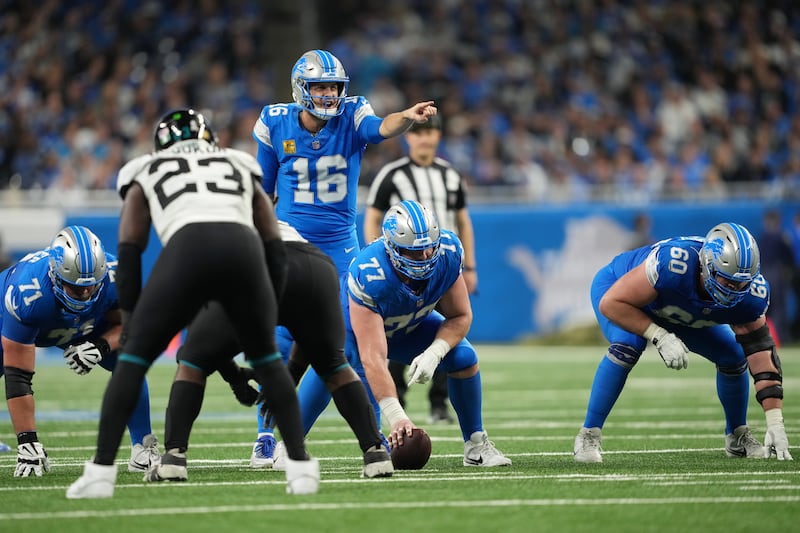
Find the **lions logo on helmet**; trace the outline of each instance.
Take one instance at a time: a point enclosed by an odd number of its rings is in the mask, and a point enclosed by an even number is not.
[[[63,229],[56,235],[49,248],[49,275],[53,285],[55,295],[68,309],[79,312],[88,308],[97,301],[102,291],[102,282],[106,278],[108,270],[104,248],[99,238],[88,229],[82,226],[70,226]],[[76,298],[67,292],[86,294],[86,299]],[[88,286],[91,290],[85,291]]]
[[[332,54],[324,50],[312,50],[303,54],[293,67],[291,75],[291,84],[293,100],[313,115],[325,121],[344,112],[344,103],[349,85],[349,79],[341,62]],[[312,97],[310,90],[310,83],[332,83],[337,83],[339,91],[337,97]],[[324,105],[316,105],[314,100],[321,100]],[[335,105],[326,105],[332,102]]]
[[[742,300],[749,290],[751,282],[760,274],[760,251],[754,238],[745,227],[734,223],[721,223],[712,228],[705,237],[705,241],[699,252],[701,264],[701,276],[705,290],[718,305],[728,308],[733,306]],[[720,283],[717,276],[741,286],[738,290]]]
[[[423,205],[415,201],[406,200],[390,208],[384,217],[382,228],[385,248],[395,269],[412,279],[420,280],[429,278],[433,273],[434,267],[440,256],[440,226],[433,212]],[[431,256],[426,259],[413,259],[404,255],[403,251],[413,251],[417,252],[431,249]]]

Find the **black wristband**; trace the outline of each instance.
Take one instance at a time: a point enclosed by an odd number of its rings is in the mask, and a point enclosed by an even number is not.
[[[477,268],[473,267],[464,266],[463,269],[463,271],[469,272],[473,272],[477,270],[475,269]]]
[[[28,443],[38,442],[38,436],[36,431],[24,431],[17,434],[17,440],[19,445],[23,444]]]
[[[91,340],[90,341],[94,346],[98,348],[100,352],[102,357],[104,358],[111,352],[110,345],[106,339],[102,337],[99,337]]]

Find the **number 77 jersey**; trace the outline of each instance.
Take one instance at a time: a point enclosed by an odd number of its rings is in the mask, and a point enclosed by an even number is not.
[[[679,237],[661,241],[653,245],[624,253],[614,259],[612,266],[617,272],[633,268],[644,260],[647,278],[658,293],[657,298],[642,310],[647,313],[675,324],[692,328],[702,328],[720,324],[746,324],[754,321],[766,312],[769,302],[769,285],[763,276],[759,275],[754,279],[746,296],[737,304],[728,308],[717,305],[702,291],[699,251],[703,244],[703,237]]]
[[[382,237],[365,247],[353,261],[350,267],[347,285],[342,287],[342,302],[345,313],[345,325],[350,330],[349,298],[383,317],[385,336],[391,341],[400,339],[414,331],[425,318],[433,312],[440,299],[450,289],[460,276],[463,258],[463,248],[455,233],[442,229],[441,236],[440,257],[428,279],[407,284],[402,281],[393,267],[385,248],[384,241]]]
[[[255,158],[243,151],[222,148],[202,140],[183,140],[166,149],[137,157],[123,166],[118,175],[117,190],[123,198],[134,181],[142,187],[148,202],[153,225],[162,243],[166,244],[170,237],[186,224],[202,222],[232,222],[254,227],[252,206],[254,191],[261,179],[261,170]]]

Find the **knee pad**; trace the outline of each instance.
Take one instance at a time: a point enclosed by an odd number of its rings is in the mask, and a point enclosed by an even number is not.
[[[442,369],[449,373],[464,370],[479,363],[476,351],[471,344],[462,342],[455,346],[446,356],[442,362]]]
[[[746,360],[743,360],[740,364],[731,366],[723,366],[717,365],[718,372],[724,375],[729,376],[738,376],[744,374],[748,368],[748,364]]]
[[[625,368],[632,368],[638,361],[642,354],[642,353],[631,346],[619,343],[612,343],[608,349],[607,357],[613,362]]]
[[[7,400],[18,397],[33,395],[32,384],[32,378],[35,372],[27,371],[14,367],[7,366],[4,367],[6,395]]]

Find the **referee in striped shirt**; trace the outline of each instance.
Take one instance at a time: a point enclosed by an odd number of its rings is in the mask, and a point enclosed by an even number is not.
[[[427,122],[414,124],[404,135],[408,148],[408,156],[388,163],[381,168],[370,187],[364,221],[364,241],[369,243],[380,236],[383,217],[389,207],[405,200],[415,200],[434,211],[442,227],[455,232],[461,240],[464,250],[464,262],[463,276],[470,294],[476,293],[478,280],[477,276],[473,228],[467,207],[465,186],[459,173],[446,161],[435,156],[442,136],[441,119],[435,114]],[[447,407],[447,378],[444,372],[437,371],[434,375],[429,393],[432,423],[450,423],[454,420]],[[405,393],[407,389],[405,378],[405,364],[389,361],[389,367],[396,386],[401,405],[405,405]]]

